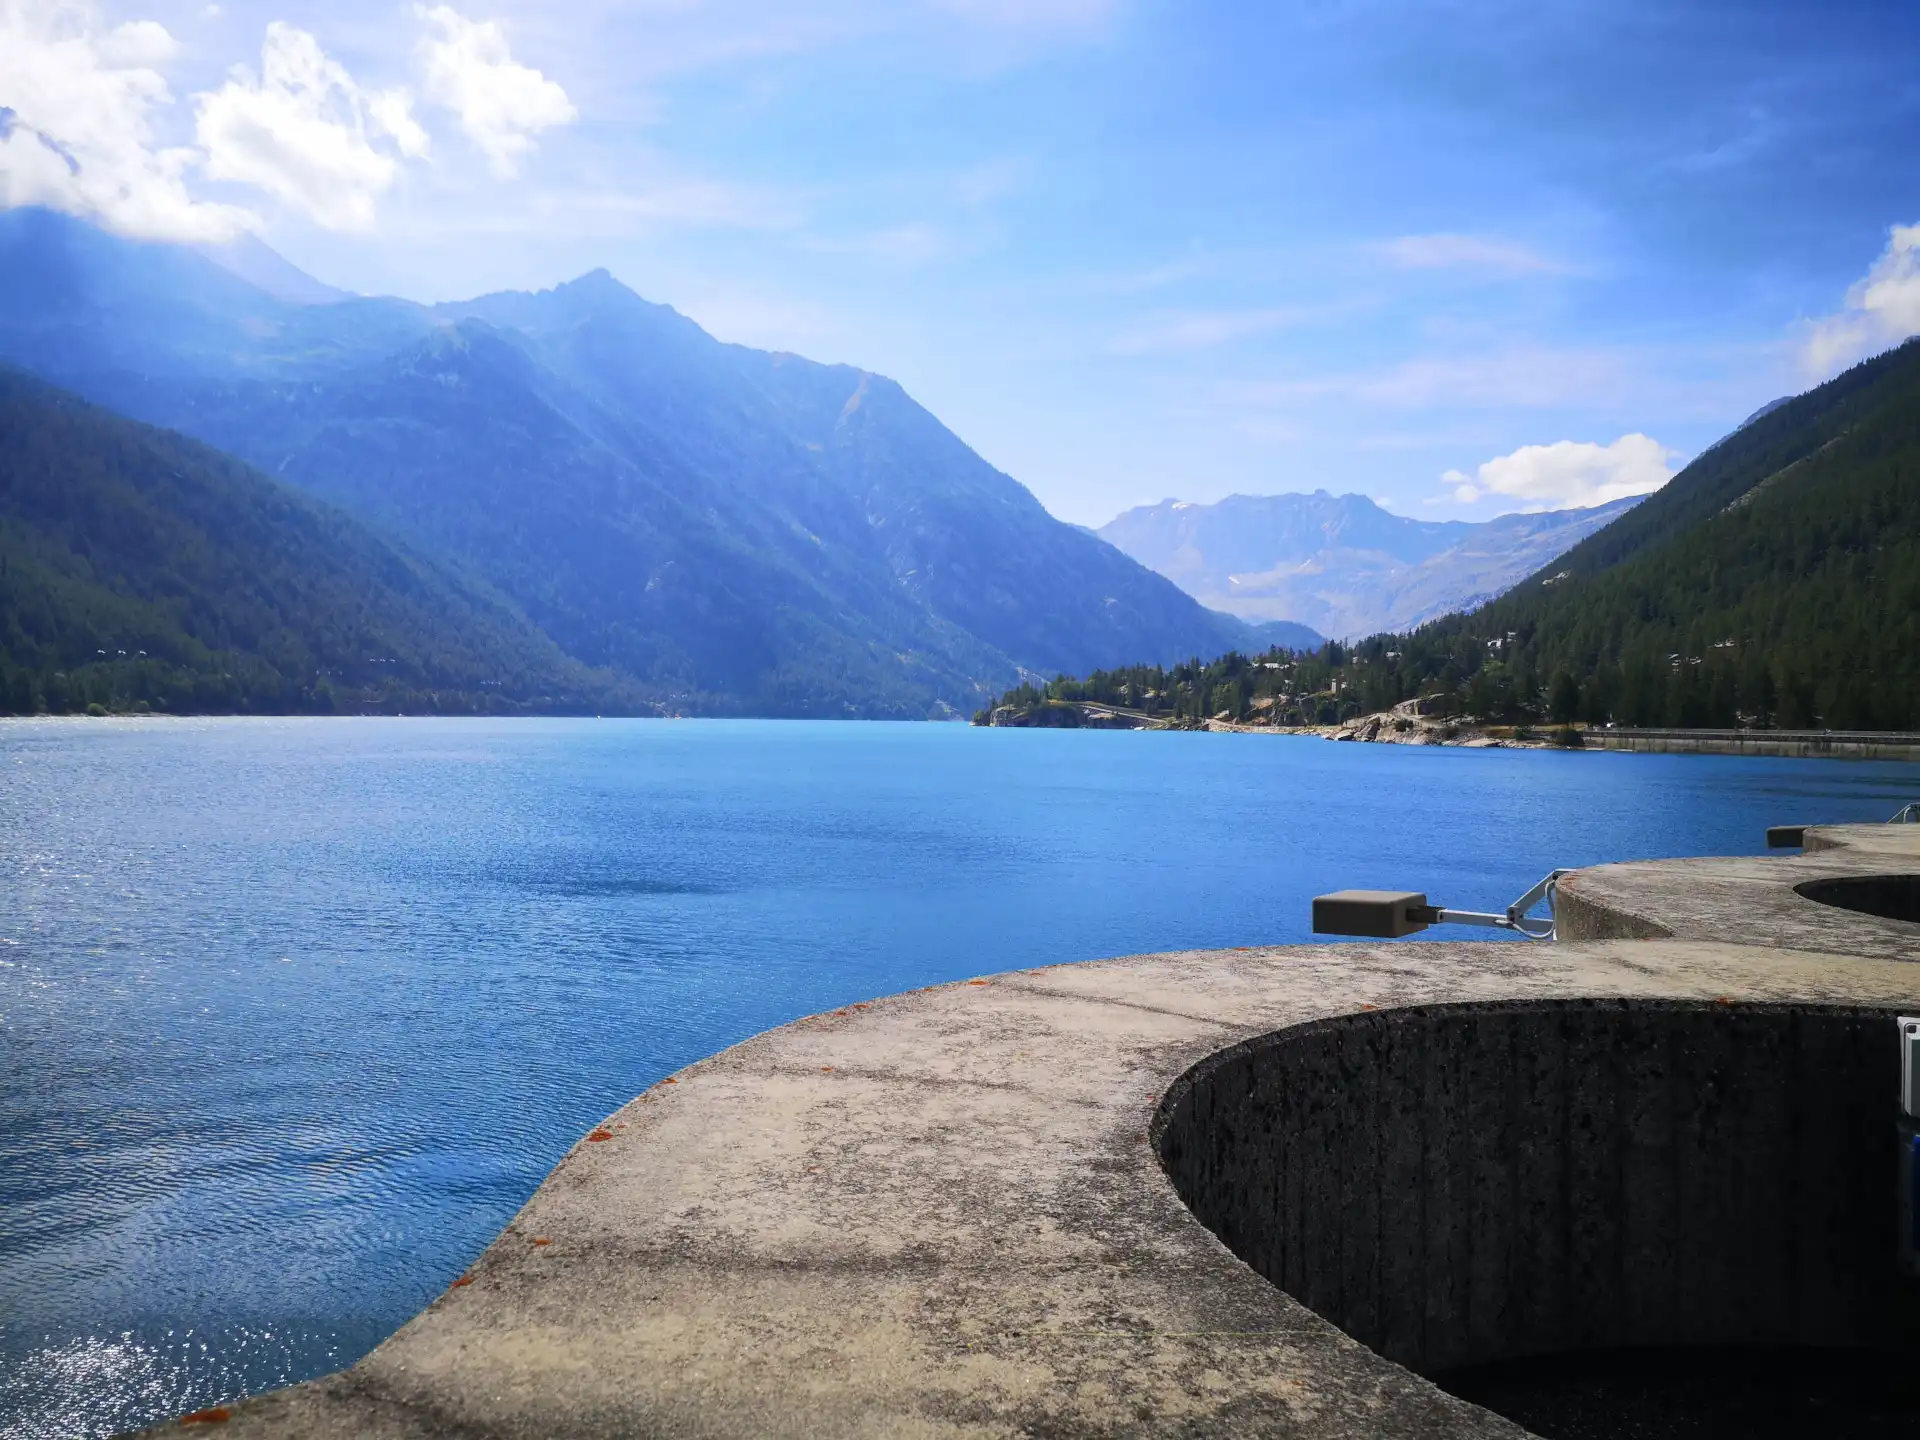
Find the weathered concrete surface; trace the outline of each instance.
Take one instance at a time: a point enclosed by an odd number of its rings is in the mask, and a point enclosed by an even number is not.
[[[1775,903],[1808,866],[1911,867],[1912,851],[1825,831],[1839,851],[1764,862],[1676,862],[1687,881],[1669,884],[1661,867],[1614,866],[1570,877],[1570,889],[1597,906],[1618,902],[1683,939],[1562,944],[1388,942],[1139,957],[1031,971],[886,998],[768,1032],[692,1067],[632,1102],[576,1147],[458,1285],[349,1371],[234,1405],[223,1434],[308,1437],[1270,1435],[1313,1437],[1520,1436],[1513,1424],[1449,1396],[1343,1334],[1244,1265],[1180,1202],[1148,1139],[1155,1108],[1184,1072],[1224,1048],[1324,1017],[1411,1005],[1617,995],[1920,1007],[1919,928],[1804,904],[1818,916]],[[1806,948],[1775,948],[1774,923]]]
[[[1796,893],[1793,887],[1807,880],[1857,875],[1920,873],[1920,824],[1810,827],[1802,855],[1642,861],[1592,867],[1564,877],[1559,886],[1559,932],[1564,939],[1659,938],[1717,939],[1920,961],[1920,926],[1824,905]]]
[[[1753,1004],[1714,1000],[1581,999],[1395,1007],[1291,1027],[1214,1055],[1181,1079],[1162,1104],[1153,1127],[1164,1166],[1186,1203],[1242,1260],[1363,1343],[1425,1375],[1567,1351],[1719,1346],[1873,1349],[1902,1371],[1920,1359],[1920,1289],[1897,1263],[1902,1183],[1891,1121],[1901,1068],[1892,1008]]]
[[[612,1117],[607,1141],[582,1141],[459,1285],[350,1371],[236,1406],[227,1433],[320,1436],[1248,1434],[1351,1436],[1520,1434],[1511,1424],[1447,1396],[1324,1323],[1231,1255],[1178,1200],[1148,1143],[1147,1124],[1168,1085],[1202,1057],[1240,1040],[1360,1007],[1523,997],[1629,995],[1920,1003],[1920,968],[1883,959],[1754,950],[1704,943],[1545,945],[1492,943],[1328,946],[1139,958],[1028,972],[891,998],[769,1032],[686,1070]]]

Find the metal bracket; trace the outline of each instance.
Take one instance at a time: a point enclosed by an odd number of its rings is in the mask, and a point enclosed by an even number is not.
[[[1399,938],[1443,922],[1505,929],[1532,940],[1550,940],[1556,937],[1555,904],[1558,880],[1569,871],[1556,868],[1500,914],[1467,911],[1429,905],[1425,894],[1352,889],[1314,898],[1312,927],[1316,933],[1355,935],[1373,938]],[[1529,914],[1544,901],[1549,912],[1542,918]]]
[[[1433,907],[1433,922],[1473,925],[1510,930],[1529,939],[1552,940],[1556,937],[1557,918],[1555,912],[1558,880],[1570,870],[1555,869],[1499,914]],[[1528,914],[1543,901],[1547,904],[1547,916],[1535,918]]]

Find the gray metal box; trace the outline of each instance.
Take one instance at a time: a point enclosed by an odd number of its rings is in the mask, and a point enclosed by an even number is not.
[[[1903,1017],[1897,1020],[1900,1040],[1901,1106],[1904,1116],[1920,1120],[1920,1017]]]
[[[1312,928],[1315,933],[1385,938],[1399,938],[1427,928],[1429,909],[1425,893],[1367,890],[1345,890],[1314,898],[1312,904]]]

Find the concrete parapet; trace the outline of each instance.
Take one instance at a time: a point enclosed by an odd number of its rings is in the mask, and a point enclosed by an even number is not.
[[[1920,872],[1920,825],[1855,825],[1808,827],[1801,856],[1729,857],[1630,862],[1582,869],[1560,880],[1556,913],[1563,940],[1612,938],[1729,940],[1741,943],[1920,960],[1920,928],[1908,922],[1820,903],[1795,889],[1809,882],[1867,875],[1896,875]]]
[[[1920,827],[1813,831],[1801,857],[1612,865],[1567,876],[1561,892],[1588,928],[1658,926],[1662,939],[1360,943],[1168,954],[1007,973],[845,1008],[755,1037],[663,1081],[582,1140],[456,1286],[350,1370],[234,1405],[225,1434],[320,1437],[1241,1435],[1494,1437],[1524,1434],[1514,1423],[1445,1393],[1416,1372],[1470,1359],[1645,1337],[1909,1340],[1915,1305],[1887,1276],[1895,1014],[1920,1010],[1919,925],[1819,904],[1792,889],[1807,880],[1920,871]]]
[[[1594,727],[1582,731],[1583,745],[1590,748],[1646,753],[1721,754],[1801,758],[1843,758],[1905,761],[1920,759],[1920,733],[1711,729],[1634,729]]]

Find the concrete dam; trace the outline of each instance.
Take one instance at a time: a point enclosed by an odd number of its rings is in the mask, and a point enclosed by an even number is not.
[[[669,1076],[580,1140],[506,1229],[441,1298],[349,1370],[185,1418],[232,1435],[306,1437],[793,1436],[1078,1436],[1505,1437],[1551,1432],[1568,1404],[1632,1407],[1647,1375],[1711,1369],[1724,1354],[1761,1355],[1770,1374],[1842,1370],[1841,1388],[1909,1428],[1920,1410],[1901,1378],[1920,1370],[1912,1109],[1920,1100],[1920,957],[1920,825],[1809,827],[1799,855],[1606,864],[1559,878],[1557,941],[1372,941],[1154,955],[1001,973],[809,1016]],[[1534,1393],[1570,1365],[1587,1379]]]

